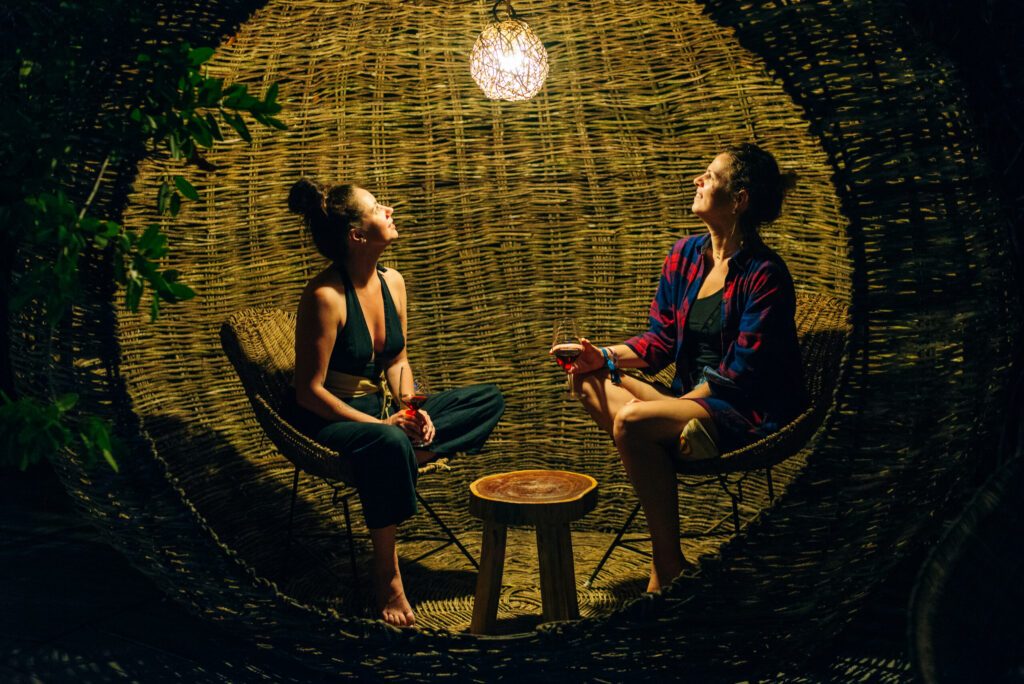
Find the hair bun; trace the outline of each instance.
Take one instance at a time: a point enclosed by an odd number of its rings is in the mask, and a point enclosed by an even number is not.
[[[294,184],[290,190],[288,198],[288,207],[290,211],[304,215],[308,217],[325,214],[325,194],[322,186],[316,181],[306,178],[302,178]]]
[[[781,188],[784,195],[786,195],[796,188],[798,177],[798,173],[791,171],[782,171],[780,174]]]

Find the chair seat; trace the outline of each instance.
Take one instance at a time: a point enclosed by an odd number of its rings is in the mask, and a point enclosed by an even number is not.
[[[765,438],[715,458],[686,461],[678,459],[674,461],[676,473],[682,475],[708,475],[740,472],[769,467],[780,462],[797,451],[810,438],[820,422],[821,406],[813,406],[781,429]]]

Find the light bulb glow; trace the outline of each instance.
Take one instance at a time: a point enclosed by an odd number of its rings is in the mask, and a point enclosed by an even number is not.
[[[489,25],[481,33],[474,44],[470,57],[470,69],[472,77],[489,99],[512,101],[526,100],[534,96],[544,84],[548,73],[548,59],[547,52],[539,38],[525,22],[511,19]]]

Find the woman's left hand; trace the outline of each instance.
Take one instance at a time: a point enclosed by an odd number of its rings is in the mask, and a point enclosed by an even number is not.
[[[429,414],[421,408],[417,413],[421,421],[420,425],[421,429],[421,440],[423,444],[430,445],[434,439],[436,431]]]
[[[605,367],[605,362],[604,357],[600,350],[591,343],[589,339],[581,338],[580,341],[583,347],[582,351],[570,368],[571,372],[580,375],[586,374]]]

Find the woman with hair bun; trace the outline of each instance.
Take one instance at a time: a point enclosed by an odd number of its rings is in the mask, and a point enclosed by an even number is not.
[[[375,595],[381,618],[396,627],[413,625],[416,621],[402,583],[396,545],[396,526],[416,513],[415,485],[419,465],[437,456],[479,452],[504,411],[504,400],[496,385],[482,384],[432,394],[418,411],[399,410],[391,398],[413,395],[414,376],[406,355],[408,290],[401,274],[378,264],[381,254],[398,236],[391,207],[382,204],[365,188],[343,184],[326,187],[305,178],[291,187],[288,208],[303,215],[317,249],[331,264],[308,283],[300,298],[296,327],[295,408],[291,417],[300,430],[349,459],[373,546]]]
[[[658,591],[687,566],[679,544],[678,494],[673,460],[712,458],[766,436],[784,426],[806,407],[800,352],[795,327],[795,293],[791,276],[782,258],[761,241],[758,229],[778,217],[785,194],[794,186],[795,175],[781,173],[773,156],[750,143],[726,149],[696,179],[692,210],[704,223],[708,232],[678,240],[665,259],[658,288],[650,308],[648,331],[618,344],[600,348],[582,339],[583,351],[568,369],[576,375],[582,405],[598,425],[613,437],[622,462],[645,513],[651,535],[653,558],[648,591]],[[674,361],[677,369],[670,389],[618,372],[622,368],[638,368],[654,374]]]

